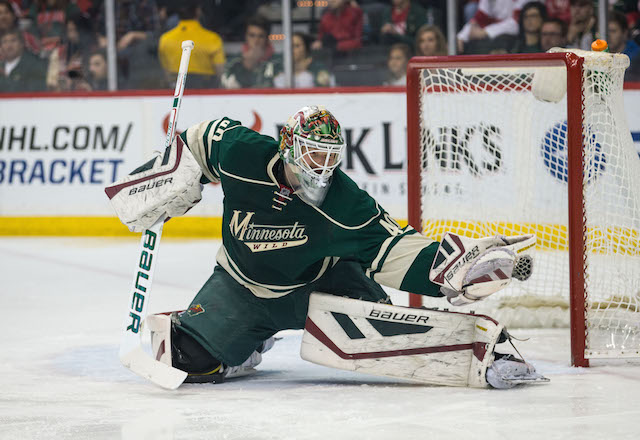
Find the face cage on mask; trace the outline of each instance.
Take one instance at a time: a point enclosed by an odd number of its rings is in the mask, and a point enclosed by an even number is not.
[[[318,182],[322,186],[328,182],[333,172],[341,162],[344,149],[344,143],[338,144],[334,144],[320,143],[303,138],[298,135],[293,135],[294,153],[294,162],[303,172],[313,180]],[[314,153],[325,153],[323,163],[319,163],[314,157]]]

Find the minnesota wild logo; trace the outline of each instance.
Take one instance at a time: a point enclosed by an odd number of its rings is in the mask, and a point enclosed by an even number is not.
[[[197,304],[187,309],[187,314],[190,316],[195,316],[205,312],[205,309],[199,304]]]
[[[251,221],[256,212],[247,212],[242,219],[243,212],[235,209],[234,213],[229,224],[230,232],[236,239],[244,244],[253,252],[261,252],[281,249],[303,245],[308,242],[308,237],[305,233],[305,225],[301,225],[297,222],[291,225],[267,225],[257,224]]]

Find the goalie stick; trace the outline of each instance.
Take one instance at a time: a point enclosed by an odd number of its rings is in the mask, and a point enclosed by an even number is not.
[[[126,368],[160,386],[169,389],[176,389],[185,381],[187,373],[158,361],[145,352],[142,346],[142,325],[147,315],[153,275],[157,259],[158,247],[166,215],[163,215],[148,229],[142,235],[139,262],[135,272],[129,309],[123,327],[119,352],[120,361]],[[182,99],[191,52],[194,46],[194,41],[187,40],[182,42],[182,54],[173,99],[173,104],[169,120],[165,143],[165,149],[171,145],[175,133],[177,118]]]

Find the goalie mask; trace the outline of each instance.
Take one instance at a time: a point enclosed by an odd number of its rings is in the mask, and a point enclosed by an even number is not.
[[[345,144],[341,131],[340,125],[333,115],[322,106],[309,106],[303,108],[290,118],[280,133],[281,137],[279,151],[287,170],[287,178],[298,196],[304,201],[315,206],[321,205],[328,191],[334,171],[341,161]]]

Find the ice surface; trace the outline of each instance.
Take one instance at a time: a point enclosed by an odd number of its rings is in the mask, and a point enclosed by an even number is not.
[[[122,367],[117,358],[119,331],[137,258],[138,236],[127,239],[0,238],[0,439],[429,439],[640,439],[640,362],[601,363],[590,369],[569,368],[569,330],[519,330],[511,333],[530,340],[518,343],[518,348],[542,373],[552,379],[550,384],[503,391],[432,387],[325,368],[299,359],[300,331],[281,332],[281,339],[265,357],[258,374],[217,385],[187,384],[172,392],[154,386]],[[150,308],[152,312],[184,308],[211,273],[219,241],[177,241],[162,239]]]

